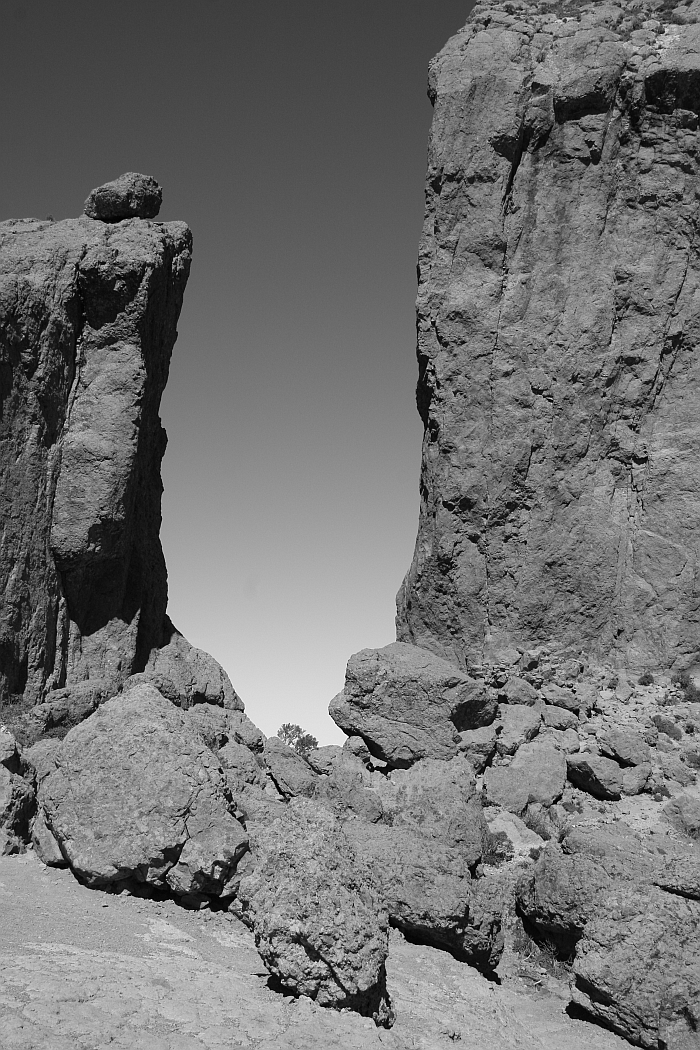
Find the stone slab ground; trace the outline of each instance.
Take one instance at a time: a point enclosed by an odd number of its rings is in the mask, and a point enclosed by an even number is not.
[[[65,871],[45,868],[31,852],[20,857],[0,857],[0,1044],[4,1050],[226,1050],[239,1047],[260,1050],[342,1050],[438,1050],[459,1044],[477,1050],[620,1050],[628,1044],[604,1030],[565,1015],[565,988],[512,957],[504,960],[503,984],[498,986],[439,950],[408,944],[398,933],[392,934],[387,980],[398,1020],[390,1031],[376,1028],[372,1020],[319,1008],[308,999],[285,997],[270,989],[249,931],[223,913],[187,912],[175,904],[88,890]]]

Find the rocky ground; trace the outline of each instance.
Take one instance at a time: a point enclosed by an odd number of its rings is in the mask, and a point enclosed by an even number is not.
[[[295,999],[272,990],[249,931],[230,915],[207,911],[187,911],[174,903],[92,891],[80,885],[67,870],[45,868],[31,851],[21,856],[0,857],[0,1010],[3,1050],[220,1050],[238,1047],[283,1050],[294,1048],[424,1050],[460,1044],[479,1050],[496,1047],[523,1050],[621,1050],[625,1043],[608,1031],[566,1015],[566,984],[547,973],[539,954],[505,953],[500,986],[438,949],[408,944],[397,931],[391,934],[387,981],[397,1019],[389,1032],[354,1013],[322,1009],[306,997]]]

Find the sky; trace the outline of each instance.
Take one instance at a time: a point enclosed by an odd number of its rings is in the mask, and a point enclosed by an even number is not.
[[[162,538],[169,574],[169,613],[180,632],[223,664],[254,722],[269,736],[284,722],[297,722],[323,744],[344,739],[327,714],[328,703],[342,687],[347,659],[359,649],[383,646],[394,640],[395,595],[411,560],[417,530],[422,426],[415,408],[415,270],[424,203],[423,189],[431,108],[426,93],[428,61],[466,21],[470,0],[182,0],[4,0],[2,43],[3,166],[0,218],[79,216],[89,190],[129,170],[157,177],[165,194],[159,220],[187,220],[194,233],[194,256],[161,414],[170,440],[165,458]]]

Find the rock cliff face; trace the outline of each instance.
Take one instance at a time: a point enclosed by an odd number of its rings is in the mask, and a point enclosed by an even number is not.
[[[152,650],[169,642],[172,628],[166,620],[167,578],[159,537],[161,491],[160,465],[167,440],[158,415],[190,263],[191,235],[185,223],[163,224],[133,217],[117,223],[84,217],[60,222],[29,220],[0,222],[0,700],[17,693],[36,703],[50,690],[88,679],[102,679],[117,687],[130,674],[143,670]]]
[[[398,637],[464,666],[497,660],[503,651],[549,644],[554,651],[581,650],[622,667],[691,666],[700,652],[700,419],[696,408],[700,391],[700,267],[698,238],[700,71],[700,4],[620,0],[616,3],[482,2],[432,64],[429,83],[435,111],[430,144],[425,223],[420,251],[418,307],[419,408],[424,424],[420,524],[414,559],[398,597]]]

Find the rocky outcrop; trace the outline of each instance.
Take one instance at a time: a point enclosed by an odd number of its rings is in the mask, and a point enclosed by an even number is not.
[[[248,846],[247,835],[235,817],[233,801],[222,768],[184,713],[150,686],[141,684],[100,706],[96,712],[72,730],[54,750],[39,785],[38,798],[43,821],[63,857],[75,874],[92,887],[102,887],[131,880],[168,888],[179,897],[222,896]]]
[[[0,550],[0,700],[19,695],[36,704],[52,690],[99,678],[112,693],[131,673],[144,671],[152,651],[170,643],[172,629],[166,620],[167,578],[159,537],[161,492],[160,465],[167,441],[158,414],[190,264],[191,236],[185,223],[159,223],[106,210],[105,199],[118,200],[113,187],[91,193],[90,217],[60,221],[12,220],[0,223],[0,517],[4,525]],[[156,215],[160,189],[146,179],[127,210],[129,215]]]
[[[700,539],[700,426],[695,409],[700,378],[697,350],[700,277],[697,237],[700,5],[645,2],[594,3],[484,0],[430,66],[430,93],[434,104],[418,291],[418,407],[425,426],[421,478],[421,516],[414,559],[398,597],[398,636],[464,667],[513,649],[518,653],[544,643],[636,668],[691,664],[699,654],[700,598],[696,569]]]

